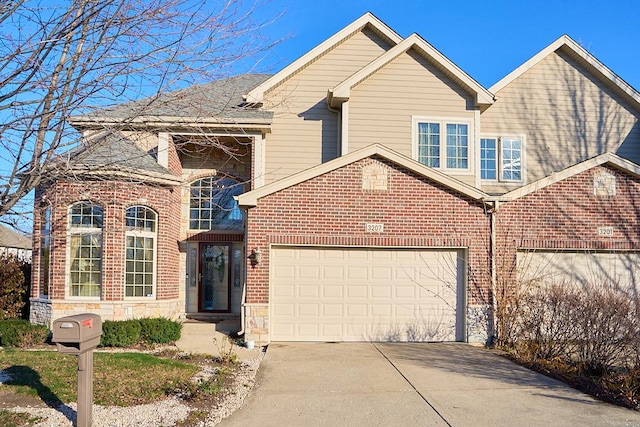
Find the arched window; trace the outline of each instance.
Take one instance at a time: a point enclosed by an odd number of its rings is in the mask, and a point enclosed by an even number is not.
[[[196,181],[191,184],[190,191],[190,217],[189,228],[201,230],[235,230],[239,231],[243,230],[243,218],[242,213],[233,197],[243,193],[243,185],[235,180],[225,177],[208,177]]]
[[[68,286],[69,296],[78,297],[100,297],[101,293],[102,232],[103,224],[103,208],[88,201],[84,201],[73,204],[68,211],[69,221],[68,227],[69,235],[69,282]]]
[[[132,206],[126,210],[125,221],[126,230],[125,257],[125,297],[153,297],[155,281],[155,259],[157,228],[157,214],[152,210],[144,206]]]

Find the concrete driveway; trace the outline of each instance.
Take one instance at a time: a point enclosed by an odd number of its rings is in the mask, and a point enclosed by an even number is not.
[[[257,377],[258,386],[242,407],[219,425],[223,427],[257,425],[262,426],[449,426],[640,426],[640,413],[600,402],[567,386],[521,367],[485,350],[460,343],[442,344],[384,343],[271,343]]]

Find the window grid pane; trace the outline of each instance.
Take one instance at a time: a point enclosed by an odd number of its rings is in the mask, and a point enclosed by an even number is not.
[[[73,234],[70,238],[71,253],[70,272],[70,296],[100,297],[101,273],[101,247],[102,243],[100,234]]]
[[[418,123],[418,161],[425,165],[436,168],[440,167],[440,123]]]
[[[464,124],[447,124],[447,168],[462,169],[468,169],[468,125]]]
[[[82,203],[77,203],[72,206],[69,211],[69,225],[73,228],[102,228],[103,218],[103,211],[101,207],[88,202],[80,202]]]
[[[126,235],[126,242],[125,283],[125,296],[130,297],[149,297],[153,296],[154,270],[154,238],[150,237]]]
[[[238,182],[228,178],[214,177],[208,177],[194,182],[191,186],[190,197],[190,204],[189,225],[190,229],[211,230],[211,229],[224,230],[236,230],[240,231],[244,229],[242,213],[234,197],[240,195],[243,191],[242,185]]]
[[[481,179],[494,180],[496,179],[496,167],[497,163],[496,161],[497,157],[496,142],[496,138],[483,138],[480,140],[481,150]]]
[[[521,142],[519,139],[507,138],[502,138],[501,143],[502,179],[507,180],[521,180]]]

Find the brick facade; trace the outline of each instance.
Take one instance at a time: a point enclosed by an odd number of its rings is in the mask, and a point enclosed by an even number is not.
[[[36,210],[51,206],[49,289],[48,301],[34,301],[35,305],[50,304],[51,320],[63,315],[86,311],[110,313],[106,319],[130,318],[149,311],[138,306],[148,303],[138,300],[127,301],[124,296],[125,244],[125,210],[132,205],[144,205],[154,210],[158,215],[156,251],[156,285],[155,300],[147,302],[152,306],[160,304],[153,312],[162,312],[165,305],[167,312],[158,314],[175,318],[184,307],[176,302],[179,296],[179,242],[180,192],[176,189],[148,184],[116,181],[100,181],[70,182],[58,181],[45,188],[40,188],[36,195]],[[88,200],[103,207],[102,260],[102,285],[100,301],[82,301],[82,298],[65,299],[67,291],[67,248],[68,208],[74,203]],[[40,215],[36,211],[34,225],[34,266],[40,266]],[[33,268],[33,283],[38,283],[40,270]],[[38,298],[40,293],[37,286],[33,286],[31,298]],[[47,309],[36,307],[35,311],[47,313]]]
[[[517,249],[570,250],[592,250],[607,251],[640,249],[640,179],[619,170],[606,166],[598,166],[575,175],[500,206],[497,212],[496,261],[497,276],[503,284],[515,278]],[[602,174],[613,179],[615,191],[610,193],[601,193],[595,183]],[[602,227],[613,227],[612,236],[600,236],[597,230]]]
[[[412,247],[419,248],[460,247],[468,250],[468,306],[490,304],[490,263],[489,252],[490,218],[483,204],[377,156],[373,159],[364,159],[260,199],[257,206],[248,211],[247,251],[260,249],[263,255],[259,265],[248,264],[246,302],[249,309],[245,313],[268,312],[260,308],[267,307],[269,300],[269,248],[273,244],[333,246]],[[367,170],[372,163],[382,165],[387,171],[386,190],[377,185],[372,189],[363,189],[363,169]],[[247,316],[246,324],[247,332],[255,341],[264,341],[264,335],[268,330],[268,319]],[[384,232],[379,234],[365,233],[365,223],[384,223]]]

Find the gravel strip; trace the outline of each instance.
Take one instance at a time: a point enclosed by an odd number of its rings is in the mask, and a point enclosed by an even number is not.
[[[131,426],[142,427],[174,426],[178,422],[187,418],[191,407],[174,397],[154,403],[127,407],[108,407],[93,405],[93,427],[127,427]],[[226,392],[220,404],[216,407],[211,409],[205,421],[200,424],[201,427],[213,427],[241,406],[244,400],[254,387],[256,374],[264,355],[264,351],[256,351],[256,357],[242,362],[235,374],[233,384]],[[21,413],[26,413],[43,418],[35,427],[65,427],[74,426],[73,422],[76,418],[77,403],[72,403],[68,405],[61,405],[55,408],[15,407],[6,410]]]

